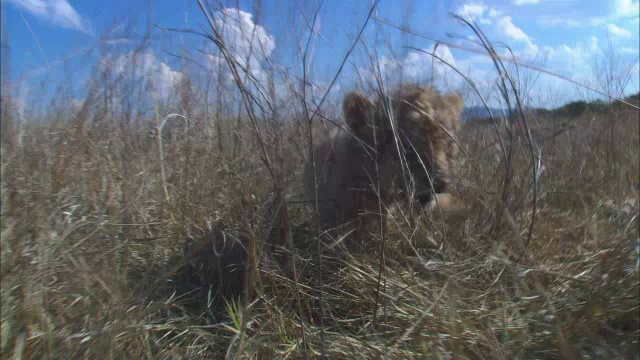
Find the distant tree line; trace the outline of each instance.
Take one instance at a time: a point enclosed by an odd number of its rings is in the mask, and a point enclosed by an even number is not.
[[[558,108],[550,110],[541,108],[531,109],[536,113],[540,115],[552,115],[568,117],[574,117],[579,116],[588,111],[592,113],[605,113],[610,111],[614,108],[624,105],[618,102],[608,102],[604,100],[598,99],[588,102],[583,100],[570,102]],[[640,92],[639,92],[624,99],[625,101],[636,105],[640,104]]]

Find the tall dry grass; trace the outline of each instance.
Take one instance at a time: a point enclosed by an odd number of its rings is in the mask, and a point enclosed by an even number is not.
[[[420,358],[631,358],[638,357],[640,269],[638,188],[640,173],[638,110],[614,105],[607,114],[587,112],[576,118],[537,118],[535,113],[519,112],[515,121],[466,124],[459,136],[464,152],[455,171],[454,196],[466,205],[462,209],[432,213],[413,221],[397,211],[390,214],[385,234],[372,233],[370,243],[360,248],[323,249],[319,258],[313,217],[301,204],[303,161],[308,153],[310,126],[322,132],[319,115],[331,117],[336,109],[317,109],[300,90],[292,98],[298,112],[275,120],[270,112],[233,114],[231,109],[198,98],[188,77],[173,91],[176,102],[152,104],[159,117],[149,126],[124,104],[113,106],[120,88],[131,103],[142,102],[144,92],[105,74],[94,83],[81,109],[58,122],[24,126],[21,146],[3,139],[1,167],[1,357],[28,358],[218,358],[224,356],[250,358]],[[276,238],[289,254],[289,267],[283,269],[256,250],[249,258],[253,275],[244,296],[226,301],[215,298],[213,288],[195,294],[182,294],[175,273],[183,260],[179,252],[186,237],[206,231],[207,224],[224,225],[227,232],[243,234],[257,249]],[[497,85],[512,109],[521,111],[517,89],[507,82]],[[237,102],[251,102],[255,92],[236,71]],[[470,23],[491,54],[491,43]],[[509,73],[496,58],[497,72]],[[276,105],[266,97],[259,105]],[[175,112],[187,118],[168,117]]]

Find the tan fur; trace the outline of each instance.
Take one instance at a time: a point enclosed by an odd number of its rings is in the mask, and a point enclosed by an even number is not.
[[[429,205],[429,209],[433,211],[438,209],[443,210],[460,210],[464,209],[464,204],[459,200],[455,198],[450,194],[446,193],[442,193],[440,194],[436,194],[435,199]]]
[[[359,218],[363,213],[372,214],[379,213],[378,194],[384,202],[398,196],[398,190],[408,193],[415,193],[423,206],[430,208],[429,200],[433,200],[434,194],[445,193],[450,180],[452,164],[458,152],[454,139],[460,127],[460,116],[463,109],[463,101],[460,96],[453,94],[443,96],[433,89],[407,85],[397,89],[386,99],[382,98],[372,101],[359,92],[351,92],[344,97],[343,108],[346,126],[332,134],[330,140],[319,145],[314,151],[317,178],[318,212],[321,227],[330,228]],[[305,169],[305,199],[308,206],[313,207],[314,191],[313,168],[308,160]],[[400,166],[402,158],[407,163],[415,186],[411,186],[411,179],[402,175],[408,172]],[[380,176],[376,178],[376,168]]]

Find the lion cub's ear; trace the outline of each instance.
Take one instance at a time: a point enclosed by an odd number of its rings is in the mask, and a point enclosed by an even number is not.
[[[350,91],[345,97],[343,103],[343,110],[345,119],[348,125],[354,130],[359,128],[367,123],[367,114],[372,103],[365,95],[357,91]]]
[[[445,101],[452,106],[452,108],[457,114],[461,114],[463,111],[464,105],[464,101],[462,97],[457,94],[450,94],[445,96]]]

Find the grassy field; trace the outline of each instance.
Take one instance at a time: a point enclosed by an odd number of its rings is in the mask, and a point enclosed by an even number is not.
[[[164,191],[157,143],[145,133],[131,131],[124,136],[114,129],[96,127],[81,136],[77,125],[35,126],[26,127],[21,148],[2,147],[2,356],[22,358],[210,358],[238,352],[250,358],[296,358],[305,353],[312,358],[320,353],[321,331],[318,319],[318,290],[313,275],[318,260],[306,246],[314,240],[310,217],[299,203],[304,140],[297,144],[294,125],[270,131],[269,152],[277,153],[277,139],[290,142],[280,161],[297,268],[296,278],[270,265],[260,264],[262,281],[251,284],[253,297],[248,308],[242,300],[208,308],[206,298],[175,294],[171,268],[187,235],[196,233],[210,221],[259,240],[265,238],[265,220],[272,194],[267,169],[261,165],[255,142],[246,142],[235,157],[220,151],[217,141],[198,131],[166,140],[163,157],[167,195]],[[616,107],[607,113],[585,113],[575,118],[532,118],[532,130],[540,140],[544,166],[538,185],[537,217],[529,240],[531,213],[530,158],[523,141],[513,138],[513,178],[507,192],[508,206],[498,215],[498,201],[504,188],[499,177],[504,167],[492,124],[465,124],[460,137],[466,153],[459,160],[453,194],[468,205],[464,209],[436,214],[413,228],[399,216],[391,217],[384,241],[384,269],[379,289],[381,237],[372,234],[369,246],[326,254],[324,294],[324,351],[331,358],[451,358],[595,358],[638,358],[639,306],[638,181],[639,147],[637,110]],[[569,124],[557,135],[558,124]]]
[[[456,164],[451,192],[461,207],[410,217],[401,206],[388,214],[385,231],[372,229],[366,241],[319,249],[313,214],[302,205],[303,163],[313,142],[327,136],[322,119],[339,120],[339,97],[317,107],[302,81],[280,74],[274,64],[266,78],[272,83],[249,86],[240,61],[224,57],[234,77],[212,79],[192,73],[170,89],[171,102],[136,77],[128,79],[124,66],[97,64],[83,103],[75,107],[62,89],[34,122],[17,119],[14,100],[3,91],[0,202],[1,309],[0,354],[3,359],[153,359],[270,358],[395,359],[637,359],[640,355],[640,202],[640,142],[638,96],[625,99],[634,106],[613,102],[570,104],[556,111],[528,109],[519,102],[525,86],[505,85],[510,73],[488,41],[483,47],[496,60],[496,85],[515,117],[464,123],[459,138],[462,151]],[[214,287],[196,287],[199,273],[186,267],[185,240],[206,235],[210,226],[250,244],[250,272],[242,296],[221,298]],[[282,256],[268,257],[257,248],[276,243]],[[276,94],[275,78],[292,92]],[[227,48],[222,40],[217,45],[219,64]],[[466,86],[465,101],[476,95]]]

